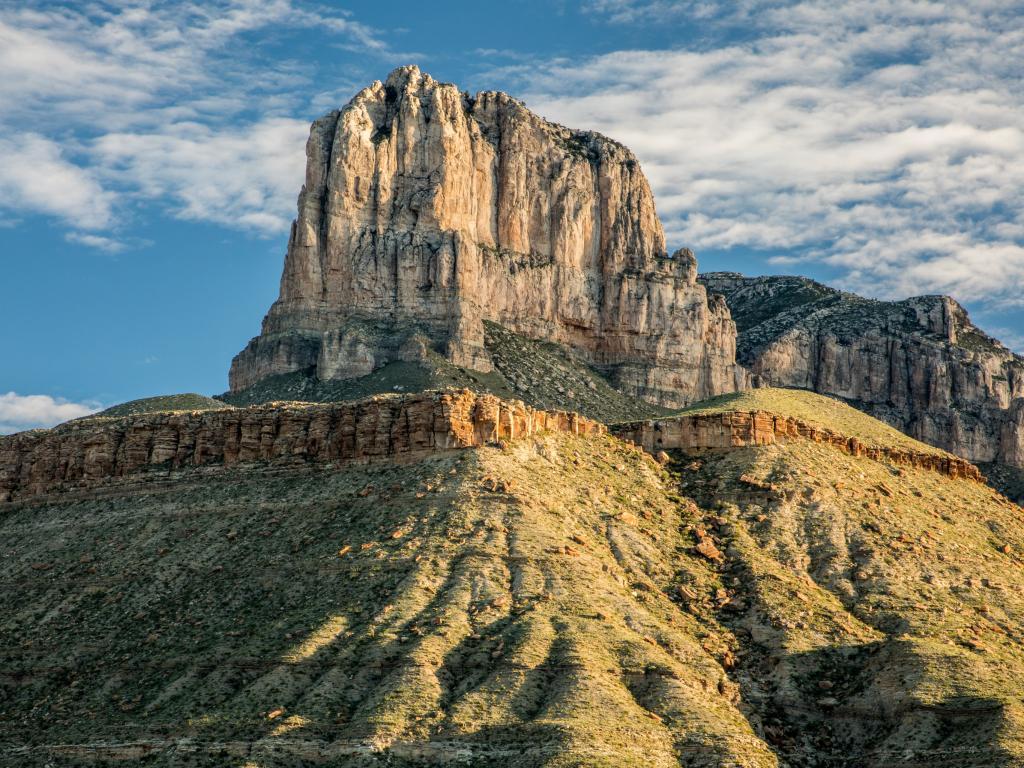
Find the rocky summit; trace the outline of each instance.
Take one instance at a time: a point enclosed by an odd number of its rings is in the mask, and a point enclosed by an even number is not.
[[[895,302],[871,300],[800,277],[746,277],[733,273],[708,273],[699,278],[711,293],[724,295],[738,328],[738,358],[763,384],[804,388],[840,397],[918,439],[977,462],[1024,468],[1024,360],[975,326],[962,306],[947,296],[923,296]]]
[[[485,342],[485,320],[530,338],[561,343],[601,371],[622,392],[660,405],[677,406],[743,386],[746,376],[734,361],[735,330],[724,302],[696,283],[696,261],[689,250],[668,254],[650,188],[634,155],[623,146],[596,133],[573,130],[547,122],[505,93],[484,92],[472,97],[409,66],[359,92],[348,105],[315,121],[308,141],[306,177],[288,244],[280,295],[263,322],[262,332],[232,361],[230,387],[236,394],[269,377],[301,371],[323,382],[363,377],[395,361],[421,361],[433,350],[458,367],[485,373],[495,366]]]

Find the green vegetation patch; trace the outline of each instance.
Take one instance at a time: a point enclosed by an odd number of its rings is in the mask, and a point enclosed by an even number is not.
[[[172,411],[196,411],[224,409],[231,406],[220,400],[194,393],[158,396],[134,400],[114,406],[93,415],[93,417],[120,417],[148,413]]]
[[[382,393],[407,392],[454,388],[466,388],[524,402],[540,409],[576,411],[590,418],[607,422],[654,417],[668,411],[627,396],[615,389],[604,376],[571,351],[558,344],[534,340],[485,320],[485,346],[492,358],[494,370],[483,373],[455,366],[435,351],[428,350],[424,361],[394,361],[365,376],[353,379],[321,381],[306,371],[270,377],[239,393],[224,393],[218,399],[236,406],[278,401],[332,402],[359,399]]]
[[[491,355],[496,371],[500,374],[512,396],[538,408],[576,411],[590,418],[610,422],[653,417],[668,411],[627,396],[613,387],[607,379],[566,347],[558,344],[530,339],[493,322],[484,321],[486,347]]]
[[[779,315],[827,298],[834,298],[841,295],[838,291],[815,281],[798,276],[777,276],[762,278],[747,278],[737,273],[716,272],[701,274],[698,279],[710,290],[724,295],[733,319],[736,323],[738,332],[742,334]]]

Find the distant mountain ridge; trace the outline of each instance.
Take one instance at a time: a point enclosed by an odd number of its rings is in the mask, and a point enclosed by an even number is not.
[[[736,273],[717,272],[700,275],[699,280],[712,293],[724,295],[738,329],[737,358],[762,384],[801,388],[840,397],[916,438],[976,462],[1024,466],[1024,360],[973,324],[963,306],[946,296],[921,296],[893,302],[872,300],[830,288],[807,278],[783,276],[745,277]]]

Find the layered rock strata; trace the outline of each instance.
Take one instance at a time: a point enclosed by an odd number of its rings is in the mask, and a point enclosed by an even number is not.
[[[709,291],[724,295],[738,326],[738,359],[760,382],[774,386],[803,388],[842,398],[913,437],[979,463],[995,462],[1024,467],[1024,360],[974,326],[964,308],[947,296],[923,296],[896,302],[870,300],[799,277],[746,277],[733,273],[710,273],[699,278]]]
[[[338,462],[412,458],[433,452],[472,447],[544,431],[603,434],[604,426],[573,413],[539,411],[519,403],[465,390],[445,393],[425,393],[396,397],[378,397],[362,401],[320,405],[288,403],[209,411],[151,413],[115,419],[85,419],[50,430],[36,430],[0,438],[0,502],[61,491],[92,488],[150,470],[239,464],[245,462]]]
[[[356,378],[395,360],[416,360],[432,347],[458,366],[485,372],[491,368],[482,320],[492,320],[520,334],[567,345],[604,372],[622,392],[671,408],[743,386],[746,373],[735,365],[735,328],[724,301],[710,297],[696,281],[696,260],[686,249],[669,256],[649,185],[631,151],[597,133],[576,131],[547,122],[505,93],[485,92],[472,96],[407,66],[358,93],[348,105],[315,121],[308,141],[306,178],[289,241],[279,296],[263,322],[262,332],[232,361],[230,389],[237,393],[272,375],[306,370],[321,380]]]
[[[727,413],[686,415],[613,426],[612,431],[616,436],[631,441],[652,453],[662,450],[679,449],[698,452],[703,451],[730,450],[743,447],[771,445],[781,441],[797,439],[829,445],[849,455],[905,466],[934,471],[946,476],[984,482],[985,478],[977,467],[962,458],[936,452],[917,451],[891,446],[868,444],[857,438],[844,435],[836,431],[809,424],[799,419],[763,412],[731,412]]]

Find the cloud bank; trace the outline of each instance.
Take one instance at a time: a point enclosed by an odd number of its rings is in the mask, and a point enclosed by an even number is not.
[[[295,197],[302,180],[304,144],[309,120],[295,117],[314,100],[309,73],[296,61],[263,58],[244,36],[280,34],[284,30],[317,31],[346,48],[384,57],[390,53],[375,31],[338,12],[309,5],[300,0],[213,0],[201,3],[166,0],[125,0],[58,6],[40,1],[0,7],[0,160],[0,212],[47,214],[75,229],[69,240],[113,252],[121,240],[99,232],[119,228],[122,210],[136,201],[155,200],[173,215],[267,233],[284,231],[294,213]]]

